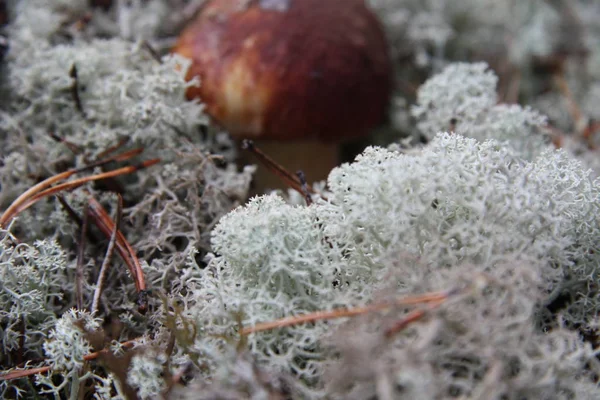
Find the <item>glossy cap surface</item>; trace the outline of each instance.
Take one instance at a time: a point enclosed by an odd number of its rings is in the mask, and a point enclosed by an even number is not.
[[[283,140],[314,138],[325,141],[339,141],[364,135],[373,127],[382,121],[386,111],[391,89],[391,68],[385,35],[376,17],[361,0],[213,0],[207,2],[199,14],[182,33],[173,51],[192,59],[193,63],[188,77],[200,76],[201,86],[188,91],[188,98],[200,97],[212,117],[235,136]]]

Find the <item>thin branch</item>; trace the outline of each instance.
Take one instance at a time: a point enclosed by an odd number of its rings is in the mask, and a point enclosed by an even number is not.
[[[433,292],[420,295],[399,298],[392,301],[378,303],[366,306],[353,308],[352,309],[344,308],[335,309],[330,311],[319,311],[302,315],[287,317],[277,320],[259,324],[254,326],[241,329],[239,334],[243,335],[290,326],[318,321],[319,320],[343,318],[344,317],[353,317],[372,312],[384,310],[393,307],[414,305],[426,303],[438,303],[446,300],[457,293],[457,290],[449,290],[451,291]]]
[[[25,348],[26,332],[26,323],[25,316],[21,314],[20,321],[20,325],[19,346],[17,356],[17,364],[22,363],[24,359]]]
[[[50,366],[44,366],[35,368],[20,370],[16,370],[8,372],[0,373],[0,382],[5,381],[17,379],[33,375],[48,372],[53,368]],[[83,360],[88,361],[93,360],[97,358],[101,355],[109,352],[111,349],[104,349],[99,351],[88,354],[83,356]],[[122,347],[126,348],[130,348],[134,346],[138,339],[128,341],[120,343]]]
[[[33,196],[59,182],[67,179],[74,175],[114,161],[121,161],[126,160],[139,154],[143,151],[143,148],[138,148],[100,160],[80,168],[74,168],[50,177],[39,183],[33,186],[23,193],[16,199],[13,202],[0,217],[0,227],[3,227],[18,214],[20,208]]]
[[[125,136],[124,136],[114,145],[107,148],[101,152],[95,157],[98,159],[102,159],[117,150],[123,146],[129,141],[129,137]],[[140,148],[139,149],[135,149],[135,151],[139,151],[143,149]]]
[[[73,83],[71,87],[71,93],[75,103],[77,109],[85,118],[86,114],[82,104],[79,92],[79,88],[78,75],[76,64],[73,64],[69,72],[69,76],[73,79]]]
[[[52,132],[47,133],[52,139],[58,143],[62,143],[63,144],[74,154],[79,154],[83,153],[83,149],[81,147],[74,143],[64,138],[63,138]]]
[[[140,262],[136,255],[134,250],[125,238],[121,231],[117,229],[115,244],[117,251],[127,266],[134,281],[138,295],[138,311],[145,312],[147,308],[147,297],[146,284]],[[115,224],[110,217],[102,205],[91,196],[88,201],[94,222],[107,238],[111,237]]]
[[[257,157],[271,172],[277,176],[287,185],[291,188],[304,195],[303,187],[298,177],[293,174],[255,146],[254,142],[250,140],[244,140],[242,143],[242,148],[249,151]],[[313,189],[311,185],[307,184],[305,190],[312,194],[317,194],[317,192]]]
[[[88,207],[86,203],[83,210],[83,218],[81,227],[80,240],[78,246],[76,269],[76,285],[75,289],[76,293],[76,301],[77,309],[82,310],[83,308],[83,272],[84,254],[89,218]]]
[[[62,191],[75,189],[89,182],[101,180],[123,175],[129,174],[156,164],[161,161],[159,159],[146,160],[140,164],[136,165],[122,167],[114,170],[80,178],[75,180],[59,184],[48,188],[51,184],[57,181],[56,178],[58,175],[50,178],[45,181],[52,180],[52,182],[37,190],[37,192],[29,193],[29,196],[21,200],[17,199],[5,212],[0,219],[0,226],[3,226],[6,222],[27,209],[43,198],[56,194]],[[67,177],[71,176],[75,172],[71,172]],[[71,171],[68,171],[60,175],[66,174]],[[17,200],[19,204],[15,207]],[[58,180],[66,179],[62,177]],[[30,188],[26,193],[31,191]]]
[[[94,292],[93,301],[91,309],[91,313],[94,314],[98,311],[98,306],[108,270],[114,251],[117,235],[121,221],[123,202],[122,197],[118,195],[117,207],[115,219],[108,246],[105,257],[98,276],[96,288]]]
[[[308,190],[308,186],[304,172],[300,170],[296,172],[296,176],[297,176],[301,186],[302,193],[306,202],[307,206],[309,206],[313,203],[312,198]]]
[[[164,63],[163,62],[160,55],[152,45],[146,40],[145,39],[142,43],[143,48],[145,48],[155,61],[159,63],[160,64]]]
[[[42,191],[34,195],[22,208],[25,209],[32,205],[28,203],[34,203],[45,197],[67,190],[72,190],[85,184],[94,181],[106,179],[128,174],[147,168],[160,162],[160,159],[151,159],[143,162],[137,165],[132,165],[101,173],[76,179],[68,182],[62,183]]]
[[[427,312],[435,309],[442,305],[447,299],[432,302],[425,308],[416,309],[410,312],[403,318],[397,322],[391,327],[385,330],[385,337],[390,338],[397,333],[403,330],[407,327],[414,322],[419,320],[425,316]]]
[[[555,74],[554,78],[557,85],[560,91],[566,99],[571,117],[573,121],[576,132],[580,135],[585,128],[585,120],[584,115],[582,111],[574,97],[562,72]]]

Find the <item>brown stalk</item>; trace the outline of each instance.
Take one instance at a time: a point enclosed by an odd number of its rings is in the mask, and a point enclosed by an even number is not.
[[[33,375],[48,372],[53,368],[50,366],[43,366],[45,367],[40,367],[22,370],[17,370],[5,373],[0,373],[0,381],[5,381],[17,379]],[[109,352],[109,349],[104,349],[99,351],[88,354],[83,356],[83,360],[88,361],[93,360],[104,354]],[[121,346],[128,348],[133,347],[137,340],[129,340],[131,341],[122,342]]]
[[[69,141],[66,139],[59,136],[52,132],[48,132],[49,136],[55,141],[63,144],[74,154],[81,154],[84,150],[79,146],[74,143]]]
[[[296,175],[300,183],[302,191],[302,193],[306,202],[307,206],[309,206],[313,203],[312,198],[308,190],[308,185],[304,172],[300,170],[296,172]]]
[[[164,63],[163,62],[160,55],[152,45],[146,40],[142,41],[142,45],[151,56],[154,60],[160,64]]]
[[[433,292],[420,295],[399,298],[392,301],[378,303],[366,306],[349,309],[345,308],[336,309],[329,311],[319,311],[302,315],[287,317],[277,320],[259,324],[254,326],[241,329],[239,334],[244,335],[274,329],[322,320],[357,316],[371,312],[380,311],[396,306],[406,306],[427,303],[441,304],[451,296],[455,294],[455,290],[440,292]]]
[[[307,191],[312,194],[317,194],[310,184],[306,184],[304,190],[302,184],[298,177],[287,170],[258,148],[257,148],[252,140],[244,140],[242,143],[242,148],[249,151],[257,157],[273,174],[277,176],[287,185],[301,194],[304,195],[306,190]]]
[[[419,320],[425,316],[427,312],[439,307],[448,299],[444,299],[442,300],[434,301],[429,304],[428,307],[414,310],[410,312],[403,318],[395,323],[389,328],[385,330],[385,337],[389,338],[399,332],[403,330],[407,327],[414,322]]]
[[[109,147],[104,150],[97,155],[97,159],[102,159],[117,150],[123,146],[129,141],[129,137],[126,137],[126,136],[121,138],[117,144]],[[141,149],[136,149],[136,151],[139,151],[144,149],[139,148]]]
[[[78,74],[76,64],[73,64],[69,71],[69,75],[73,80],[71,88],[71,93],[77,109],[85,118],[86,114],[82,104],[79,92],[79,87]]]
[[[76,293],[76,304],[78,309],[83,310],[83,272],[84,254],[86,238],[88,227],[89,216],[87,203],[83,211],[83,218],[81,226],[80,239],[78,246],[77,256],[76,271],[76,285],[75,289]]]
[[[563,95],[568,103],[569,111],[570,115],[573,120],[576,131],[579,135],[582,128],[582,122],[584,119],[583,114],[573,95],[563,74],[558,72],[554,77],[557,85],[560,91]]]
[[[131,274],[139,296],[138,303],[140,312],[145,312],[147,307],[146,290],[146,285],[141,265],[133,249],[124,236],[121,231],[117,229],[115,244],[117,251],[127,266]],[[90,214],[98,227],[107,238],[112,237],[112,232],[115,228],[115,224],[110,217],[102,205],[91,196],[88,200],[90,207]]]
[[[71,169],[50,177],[39,183],[31,187],[17,198],[13,202],[0,217],[0,227],[4,227],[22,210],[18,211],[30,198],[55,184],[56,183],[67,179],[76,174],[108,163],[114,161],[121,161],[126,160],[140,153],[144,150],[140,148],[132,150],[100,160],[84,167]]]
[[[100,298],[110,263],[113,255],[122,215],[123,202],[122,197],[118,195],[117,207],[115,219],[112,229],[110,239],[104,260],[103,262],[98,276],[96,288],[94,292],[93,300],[91,309],[91,313],[94,314],[97,312]]]
[[[11,219],[18,214],[24,211],[43,198],[56,194],[63,191],[75,189],[89,182],[112,178],[117,176],[129,174],[151,166],[160,162],[160,159],[151,159],[143,162],[137,165],[122,167],[114,170],[80,178],[67,182],[62,183],[52,187],[45,189],[33,194],[14,210],[13,213],[6,217]],[[4,221],[4,214],[0,220],[0,226]],[[8,210],[4,213],[7,214]]]
[[[592,150],[596,150],[596,145],[594,141],[594,139],[597,133],[600,132],[600,122],[596,121],[590,121],[584,130],[583,135],[583,137],[586,141],[589,149]]]

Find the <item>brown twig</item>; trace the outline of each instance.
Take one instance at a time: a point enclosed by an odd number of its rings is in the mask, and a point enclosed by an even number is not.
[[[403,330],[407,327],[414,322],[419,320],[425,316],[427,312],[435,309],[442,305],[447,299],[442,300],[434,301],[428,304],[426,308],[422,308],[414,310],[408,313],[405,317],[393,324],[390,328],[386,329],[384,334],[386,338],[390,338],[397,333]]]
[[[92,159],[85,157],[86,164],[87,163],[93,162],[104,158],[109,156],[121,148],[128,142],[130,137],[124,136],[114,145],[108,147],[99,153]],[[113,178],[109,178],[102,182],[105,186],[106,190],[111,191],[117,193],[123,193],[124,189],[122,185],[117,180]],[[107,170],[101,169],[105,172]]]
[[[25,350],[26,330],[26,323],[25,316],[21,314],[20,321],[20,327],[19,346],[17,354],[17,364],[23,363]]]
[[[38,192],[29,193],[29,196],[19,201],[18,205],[14,207],[14,202],[0,218],[0,226],[3,226],[6,222],[27,209],[43,198],[53,195],[63,191],[75,189],[89,182],[111,178],[122,175],[129,174],[156,164],[161,161],[159,159],[151,159],[143,162],[137,165],[127,166],[110,171],[73,180],[68,182],[62,183],[52,187],[46,188],[42,187]],[[58,175],[68,174],[66,176],[71,176],[74,172],[71,170]],[[48,179],[42,183],[51,179],[54,181],[44,187],[49,186],[56,181],[57,176]],[[61,177],[60,181],[67,178]]]
[[[164,63],[163,62],[160,55],[152,45],[146,40],[142,41],[142,45],[149,53],[155,61],[156,61],[160,64]]]
[[[110,162],[126,160],[136,155],[140,154],[143,150],[142,148],[138,148],[100,160],[80,168],[74,168],[50,177],[39,183],[31,187],[17,198],[13,202],[0,217],[0,227],[4,227],[22,210],[18,211],[19,209],[35,195],[50,187],[56,183],[65,180],[78,173],[86,171],[106,164]]]
[[[595,142],[595,138],[600,130],[600,122],[592,120],[590,120],[583,132],[583,138],[586,142],[589,149],[592,150],[596,150],[597,146]]]
[[[520,69],[515,69],[511,71],[510,80],[508,81],[504,97],[504,102],[510,104],[517,103],[521,85],[522,74]]]
[[[45,367],[30,368],[32,369],[17,370],[4,373],[0,373],[0,381],[5,381],[17,379],[33,375],[48,372],[53,368],[50,366],[43,366]],[[83,356],[83,360],[88,361],[93,360],[97,358],[101,355],[109,352],[111,349],[104,349],[99,351],[88,354]],[[137,339],[136,339],[120,343],[122,347],[128,348],[132,347],[136,343]]]
[[[163,392],[163,395],[166,399],[177,384],[181,383],[184,377],[191,372],[194,365],[192,362],[187,362],[175,372],[169,380],[167,380],[167,386]]]
[[[88,208],[87,204],[84,205],[83,216],[81,227],[80,240],[78,246],[76,269],[76,285],[75,289],[76,293],[76,301],[77,309],[82,310],[83,308],[83,272],[84,254],[89,218]]]
[[[114,251],[116,240],[120,225],[123,203],[122,197],[118,195],[117,207],[115,219],[105,257],[98,276],[96,288],[94,292],[92,305],[91,309],[91,313],[94,314],[97,312],[101,294],[108,270]]]
[[[64,144],[73,154],[80,154],[84,151],[81,147],[74,143],[66,139],[59,136],[53,132],[49,132],[48,135],[56,142]]]
[[[134,250],[125,238],[121,231],[117,229],[115,244],[117,251],[127,266],[130,272],[139,295],[138,303],[140,312],[144,312],[147,308],[146,289],[146,284],[140,262],[136,255]],[[92,197],[87,200],[90,207],[90,213],[95,223],[107,238],[111,238],[115,224],[110,217],[102,205]]]
[[[313,203],[312,198],[308,190],[308,186],[304,172],[300,170],[295,173],[296,174],[300,183],[302,191],[302,193],[306,202],[307,206],[309,206]]]
[[[78,75],[76,64],[72,64],[69,72],[69,76],[73,79],[73,83],[71,87],[71,93],[75,103],[77,109],[85,118],[86,114],[82,104],[79,92],[79,88]]]
[[[341,318],[346,317],[353,317],[371,312],[380,311],[393,307],[414,305],[426,303],[436,303],[443,302],[456,293],[456,289],[451,291],[433,292],[420,295],[410,296],[396,299],[392,301],[378,303],[366,306],[349,309],[345,308],[336,309],[329,311],[319,311],[307,314],[282,318],[274,321],[258,324],[252,327],[242,328],[239,333],[243,335],[301,324],[313,322],[320,320]]]
[[[96,159],[103,159],[103,158],[108,156],[123,146],[129,141],[129,137],[125,136],[120,139],[117,144],[114,145],[107,148],[101,152],[96,156]],[[135,151],[140,151],[144,149],[138,148],[140,149],[135,149]]]
[[[581,134],[583,129],[585,128],[583,125],[585,120],[584,116],[572,93],[564,76],[562,72],[554,75],[554,79],[560,91],[566,99],[571,117],[573,121],[575,129],[577,134]]]
[[[253,141],[249,140],[244,140],[242,143],[242,148],[249,151],[257,157],[271,172],[277,176],[287,185],[291,188],[304,195],[302,185],[297,176],[296,176],[287,170],[266,154],[256,147]],[[317,194],[310,184],[306,184],[306,190],[312,194]]]

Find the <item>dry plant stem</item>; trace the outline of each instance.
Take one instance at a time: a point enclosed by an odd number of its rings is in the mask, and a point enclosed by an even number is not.
[[[45,190],[32,196],[19,211],[19,213],[41,199],[65,190],[72,190],[89,182],[116,177],[117,176],[129,174],[156,164],[161,161],[159,159],[151,159],[143,162],[137,165],[126,166],[124,167],[90,176],[84,177],[60,184]]]
[[[117,236],[115,242],[117,250],[124,261],[127,265],[134,281],[137,291],[140,292],[145,291],[146,287],[144,277],[139,260],[135,254],[135,252],[131,246],[127,241],[121,231],[117,229]],[[100,203],[91,196],[88,201],[90,207],[90,212],[94,219],[94,222],[107,238],[111,237],[115,225],[106,211]]]
[[[117,207],[115,219],[106,254],[104,259],[98,276],[96,288],[94,292],[91,310],[92,315],[97,314],[101,294],[106,279],[106,275],[113,255],[117,236],[121,220],[123,203],[122,197],[118,195]]]
[[[104,150],[97,155],[97,159],[102,159],[117,150],[123,146],[129,141],[129,137],[122,137],[117,144],[109,147]],[[136,151],[139,151],[143,149],[141,149],[136,149]]]
[[[160,55],[148,41],[144,40],[141,45],[147,50],[154,60],[160,64],[162,64],[162,60]]]
[[[569,107],[569,113],[570,113],[574,123],[576,132],[581,135],[581,130],[585,128],[582,125],[584,121],[583,115],[568,86],[568,84],[562,73],[559,73],[554,76],[556,84],[563,95],[566,99]]]
[[[447,299],[443,299],[445,300],[440,300],[431,302],[426,308],[417,309],[410,312],[403,318],[399,321],[398,321],[391,327],[385,330],[384,337],[390,338],[397,333],[403,330],[408,326],[414,322],[424,317],[428,312],[433,310],[437,308],[443,304]]]
[[[71,142],[64,138],[59,137],[59,136],[52,132],[49,132],[49,136],[55,141],[63,144],[74,154],[81,154],[84,150],[79,146]]]
[[[32,196],[22,205],[16,209],[14,214],[11,218],[27,209],[43,198],[56,194],[63,191],[75,189],[89,182],[111,178],[132,173],[160,162],[160,159],[153,159],[142,162],[140,165],[122,167],[118,169],[81,178],[60,184],[44,190]]]
[[[26,330],[26,326],[25,317],[21,315],[20,322],[20,328],[19,347],[17,355],[17,364],[18,364],[22,363],[25,357],[24,356],[25,350]]]
[[[592,150],[596,150],[597,147],[594,141],[595,136],[599,131],[600,133],[600,122],[594,121],[590,121],[590,122],[586,127],[583,133],[583,137],[586,141],[589,149]]]
[[[308,190],[308,186],[305,175],[303,171],[300,170],[296,172],[297,176],[301,185],[302,193],[306,202],[307,206],[310,206],[313,202],[310,194]]]
[[[396,306],[406,306],[427,303],[441,304],[451,296],[456,294],[457,290],[449,290],[451,291],[435,292],[395,299],[394,301],[384,302],[374,304],[362,307],[358,307],[350,309],[345,308],[328,311],[319,311],[312,313],[284,318],[277,320],[259,324],[254,326],[241,329],[239,334],[246,335],[258,332],[321,320],[348,317],[353,317],[371,312],[380,311]]]
[[[48,372],[53,368],[50,366],[43,366],[45,367],[40,367],[22,370],[17,370],[9,372],[4,373],[0,373],[0,381],[5,381],[17,379],[33,375]],[[88,354],[83,356],[83,360],[88,361],[93,360],[97,358],[102,354],[107,353],[110,349],[104,349],[99,351]],[[138,339],[128,341],[120,343],[123,348],[132,348]]]
[[[78,309],[81,310],[83,309],[83,274],[84,252],[89,219],[88,207],[86,203],[83,212],[83,219],[81,227],[80,240],[78,246],[77,258],[76,271],[76,304]]]
[[[85,118],[86,114],[83,107],[79,93],[79,88],[77,68],[75,64],[73,64],[69,72],[70,77],[73,79],[73,83],[71,87],[71,92],[77,109]]]
[[[518,101],[518,97],[521,84],[521,72],[518,68],[511,72],[511,77],[508,83],[508,86],[506,90],[505,99],[505,103],[512,104],[516,104]]]
[[[148,310],[148,294],[143,273],[140,262],[131,246],[127,241],[121,231],[117,230],[117,237],[115,241],[118,252],[126,264],[129,270],[137,290],[138,294],[137,305],[138,303],[138,311],[143,314]],[[107,238],[110,237],[114,224],[109,215],[99,202],[91,197],[88,199],[92,212],[91,212],[95,223]]]
[[[81,227],[83,223],[82,219],[73,209],[66,201],[63,196],[57,194],[57,198],[61,204],[64,210],[68,214],[70,218],[74,221]],[[93,233],[89,232],[87,233],[91,234]]]
[[[163,393],[164,397],[167,398],[170,393],[177,384],[181,383],[185,375],[189,374],[193,367],[193,362],[188,362],[182,367],[177,370],[173,375],[169,381],[166,388]]]
[[[75,174],[81,172],[100,166],[113,161],[123,161],[141,153],[143,149],[139,148],[116,155],[96,162],[81,168],[71,169],[48,178],[45,180],[31,187],[17,198],[5,211],[0,218],[0,227],[4,227],[22,210],[18,211],[30,198],[48,188],[54,184],[69,178]]]
[[[298,178],[283,167],[255,146],[254,142],[250,140],[244,140],[242,143],[242,148],[251,152],[274,174],[280,178],[283,182],[291,188],[304,195],[304,192],[301,183]],[[312,194],[316,194],[316,193],[311,186],[307,184],[305,189]]]

